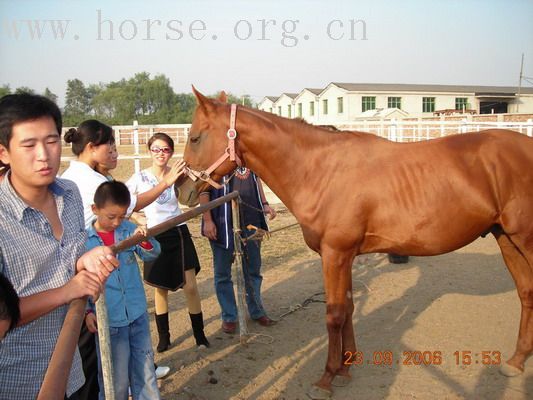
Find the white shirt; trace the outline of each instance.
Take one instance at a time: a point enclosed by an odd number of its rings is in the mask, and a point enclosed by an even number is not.
[[[61,178],[70,180],[76,184],[80,192],[83,204],[85,228],[90,227],[92,222],[95,218],[91,207],[94,203],[94,197],[96,190],[101,183],[109,181],[106,177],[91,168],[87,163],[74,160],[71,161],[69,166],[62,174]],[[136,205],[137,197],[132,195],[131,198],[131,202],[128,211],[128,215],[130,215]]]
[[[156,200],[143,209],[147,220],[147,227],[150,228],[178,215],[182,213],[175,195],[174,188],[174,184],[161,193],[161,194]],[[131,193],[138,194],[146,192],[159,184],[157,177],[148,169],[145,169],[133,175],[126,183]]]

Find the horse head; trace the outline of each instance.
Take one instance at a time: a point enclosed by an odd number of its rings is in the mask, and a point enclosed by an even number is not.
[[[236,168],[236,162],[230,160],[229,156],[216,165],[223,155],[228,153],[228,129],[230,125],[230,108],[227,103],[226,94],[222,91],[217,100],[210,99],[199,92],[192,86],[193,92],[197,100],[197,106],[194,113],[192,123],[184,152],[184,160],[187,165],[187,173],[191,179],[186,179],[179,186],[179,202],[189,206],[195,206],[199,201],[199,193],[208,189],[210,183],[205,181],[206,174],[212,183],[221,181],[224,176]]]

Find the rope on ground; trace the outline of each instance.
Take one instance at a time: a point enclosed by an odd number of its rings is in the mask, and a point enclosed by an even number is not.
[[[273,230],[269,231],[264,230],[253,225],[249,225],[248,224],[247,229],[252,230],[256,231],[255,232],[243,240],[245,241],[252,240],[260,241],[264,238],[270,238],[270,236],[274,233],[287,229],[300,225],[296,221],[296,223],[290,224]]]
[[[298,303],[290,306],[280,307],[282,309],[287,309],[289,310],[279,316],[278,320],[280,320],[286,316],[291,314],[297,311],[297,310],[309,308],[307,306],[311,303],[326,303],[326,301],[322,299],[315,299],[315,296],[324,295],[325,295],[325,292],[317,292],[303,301],[302,303]]]
[[[272,344],[275,340],[273,336],[265,334],[259,333],[255,333],[251,332],[247,334],[246,344],[251,343],[256,343],[268,345]],[[264,340],[257,340],[260,338],[267,338]]]
[[[370,287],[364,282],[361,280],[357,279],[355,280],[354,281],[354,282],[358,282],[362,284],[367,290],[368,292],[372,292],[372,288],[371,290]]]

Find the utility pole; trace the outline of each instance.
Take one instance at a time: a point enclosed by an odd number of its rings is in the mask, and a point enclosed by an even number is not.
[[[520,98],[521,92],[521,84],[523,76],[523,69],[524,53],[522,53],[521,62],[520,72],[518,85],[517,104],[517,113],[519,113]]]

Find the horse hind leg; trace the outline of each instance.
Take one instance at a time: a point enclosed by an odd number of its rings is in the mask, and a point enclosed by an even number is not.
[[[355,341],[355,336],[352,318],[354,310],[353,295],[351,278],[349,283],[350,283],[348,291],[346,293],[346,299],[345,320],[341,332],[342,343],[341,362],[341,366],[333,380],[331,385],[338,387],[343,387],[348,385],[351,380],[351,376],[349,370],[351,366],[357,358],[357,349]]]
[[[521,304],[521,315],[518,338],[515,352],[512,357],[503,364],[500,370],[503,375],[510,376],[515,376],[521,374],[524,370],[524,366],[527,359],[533,352],[533,267],[531,253],[527,251],[527,247],[516,237],[511,238],[503,232],[494,232],[496,238],[507,266],[515,282],[520,300]]]

